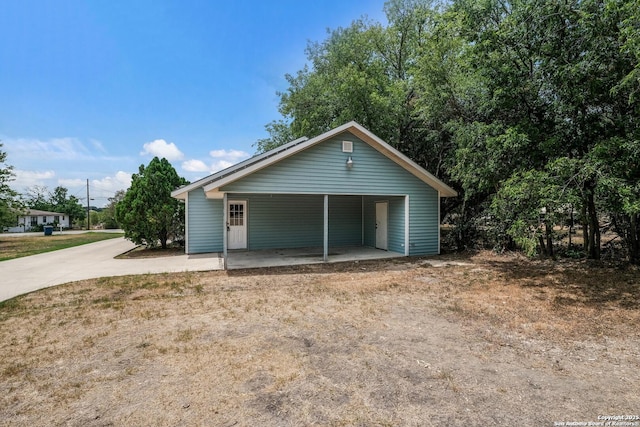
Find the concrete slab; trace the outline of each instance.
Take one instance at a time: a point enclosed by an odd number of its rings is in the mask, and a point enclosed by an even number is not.
[[[222,270],[224,266],[222,255],[218,253],[199,254],[137,259],[116,259],[115,257],[134,248],[134,244],[122,237],[47,253],[0,262],[0,302],[36,290],[75,281],[110,276],[177,272]],[[323,248],[308,248],[254,251],[229,251],[228,269],[272,267],[323,263]],[[342,247],[329,249],[329,262],[336,262],[403,257],[403,254],[366,247]]]
[[[227,269],[232,269],[272,267],[323,263],[323,248],[319,247],[313,247],[309,248],[284,249],[274,250],[238,251],[228,251]],[[354,247],[329,248],[329,263],[359,260],[381,259],[388,258],[403,257],[404,255],[399,253],[377,249],[369,247],[356,246]]]
[[[115,259],[115,257],[134,248],[134,244],[123,238],[116,238],[76,247],[0,262],[0,301],[40,289],[74,281],[109,276],[117,276],[138,274],[195,271],[221,270],[223,266],[223,259],[217,254],[185,255],[155,258],[133,259]]]

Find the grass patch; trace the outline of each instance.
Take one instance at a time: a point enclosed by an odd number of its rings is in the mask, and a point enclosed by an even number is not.
[[[51,236],[43,236],[7,237],[0,236],[0,261],[8,260],[37,254],[59,250],[104,240],[122,237],[123,233],[104,233],[89,232],[82,234],[55,234]]]
[[[215,426],[346,425],[552,425],[554,420],[594,418],[600,409],[635,414],[640,394],[640,276],[637,267],[616,268],[582,261],[547,262],[485,252],[436,258],[448,267],[422,268],[424,258],[407,258],[400,270],[396,261],[382,261],[230,271],[153,274],[84,280],[34,292],[0,304],[0,419],[4,425],[23,426],[46,425],[192,425],[203,419]]]

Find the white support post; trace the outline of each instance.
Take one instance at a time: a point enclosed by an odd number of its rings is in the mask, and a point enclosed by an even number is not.
[[[324,196],[324,222],[323,245],[323,258],[324,262],[328,262],[328,205],[328,196],[326,193]]]
[[[441,216],[440,218],[441,212],[441,201],[440,192],[438,191],[437,203],[438,209],[437,215],[438,215],[437,219],[437,223],[438,227],[437,226],[438,238],[438,255],[440,255],[441,251]]]
[[[406,195],[405,198],[405,256],[410,256],[410,208],[409,195]]]
[[[226,271],[227,267],[227,259],[228,253],[227,249],[228,243],[228,230],[227,232],[228,227],[227,223],[228,213],[227,193],[225,192],[223,195],[223,219],[222,223],[223,231],[223,266]]]
[[[188,202],[189,198],[189,194],[187,191],[184,202],[185,210],[185,254],[189,254],[189,204]],[[61,230],[62,232],[62,228],[61,226]]]

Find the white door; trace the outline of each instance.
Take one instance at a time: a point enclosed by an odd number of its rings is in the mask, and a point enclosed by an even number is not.
[[[379,249],[388,250],[387,238],[388,234],[388,220],[387,222],[388,214],[388,202],[376,202],[376,211],[376,241],[375,246]]]
[[[228,201],[228,207],[227,211],[228,216],[227,220],[228,242],[228,249],[247,249],[247,211],[246,207],[247,203],[246,201]]]

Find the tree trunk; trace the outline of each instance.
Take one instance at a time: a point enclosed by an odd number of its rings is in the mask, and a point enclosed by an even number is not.
[[[630,226],[627,245],[629,252],[629,259],[632,264],[640,264],[640,215],[631,215],[629,219],[630,219]]]
[[[596,260],[600,259],[600,231],[598,219],[594,199],[593,192],[590,192],[588,198],[588,206],[589,226],[590,230],[588,252],[588,257]]]
[[[583,249],[586,255],[588,253],[589,230],[589,223],[587,219],[587,214],[586,203],[583,203],[581,207],[581,216],[580,218],[582,223],[583,245]]]
[[[545,245],[545,241],[543,236],[538,236],[538,240],[540,248],[541,254],[544,258],[545,257],[549,254]]]
[[[163,249],[167,249],[167,246],[168,234],[166,230],[162,230],[159,234],[159,239],[161,244],[161,248]]]
[[[552,231],[553,225],[548,222],[545,222],[545,231],[547,243],[547,254],[548,256],[553,258],[554,256],[553,244]],[[549,212],[549,210],[546,211]]]
[[[572,248],[572,236],[574,225],[574,214],[573,216],[574,209],[573,205],[570,205],[570,219],[569,226],[568,243],[568,247],[570,251]]]
[[[587,258],[599,260],[601,255],[600,246],[600,231],[598,218],[595,203],[595,183],[590,182],[585,185],[586,199],[585,201],[587,213],[587,222],[589,227],[588,236],[586,243]]]

